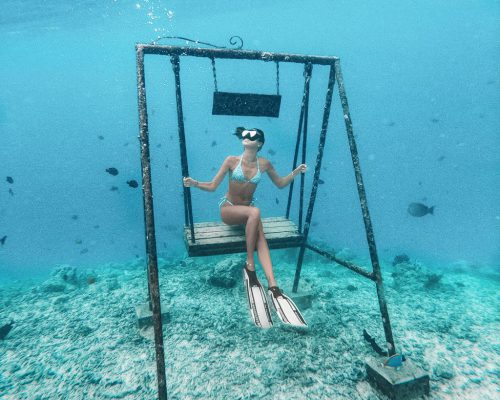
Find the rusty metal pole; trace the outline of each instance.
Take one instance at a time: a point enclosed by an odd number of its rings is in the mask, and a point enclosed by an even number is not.
[[[171,58],[172,67],[174,72],[175,80],[176,98],[178,122],[179,143],[180,149],[181,164],[182,176],[185,177],[189,176],[186,144],[184,124],[184,119],[182,105],[181,85],[180,78],[180,60],[178,55],[173,55]],[[190,187],[183,187],[185,209],[185,225],[189,224],[191,235],[191,240],[194,244],[195,238],[193,216],[191,194]]]
[[[146,102],[145,80],[144,67],[144,54],[141,46],[136,46],[137,74],[138,102],[139,113],[140,133],[139,139],[140,145],[142,178],[143,200],[145,219],[147,262],[148,279],[153,320],[157,370],[158,400],[167,400],[166,377],[161,312],[157,258],[153,206],[153,197],[151,179],[151,170],[149,148],[148,125]]]
[[[371,261],[375,278],[377,292],[379,304],[387,345],[389,356],[396,354],[395,346],[390,321],[387,305],[385,297],[381,272],[376,247],[372,225],[367,203],[366,194],[362,177],[357,148],[353,132],[352,123],[351,119],[339,60],[335,61],[336,78],[338,85],[340,98],[343,110],[343,116],[345,123],[355,175],[357,184],[358,194],[360,201]]]
[[[304,74],[305,78],[303,96],[301,106],[297,136],[296,142],[293,162],[292,167],[293,171],[297,166],[298,153],[302,132],[303,123],[305,107],[306,92],[308,85],[309,76],[306,75],[306,69],[308,64],[305,65]],[[290,215],[291,203],[293,192],[294,185],[294,181],[292,180],[289,186],[289,191],[287,204],[286,211],[286,218],[288,219]]]
[[[141,44],[144,54],[153,54],[173,56],[187,56],[232,59],[257,60],[271,62],[287,62],[304,64],[308,62],[320,65],[333,65],[334,61],[339,57],[329,56],[321,56],[305,55],[286,53],[278,53],[258,51],[227,49],[212,49],[191,47],[171,46],[157,45]]]
[[[306,163],[307,135],[308,129],[308,119],[309,97],[310,81],[312,74],[312,64],[307,62],[306,67],[306,74],[307,78],[306,80],[305,103],[303,123],[303,127],[302,134],[303,132],[302,149],[302,158],[301,163],[304,164]],[[304,193],[305,175],[300,173],[299,207],[299,224],[298,229],[302,234],[302,224],[304,204]]]
[[[317,191],[325,143],[331,107],[332,98],[335,80],[335,65],[331,65],[324,109],[322,125],[318,150],[313,181],[311,193],[303,233],[303,241],[300,248],[298,258],[292,291],[295,293],[297,292],[300,276],[307,240]]]

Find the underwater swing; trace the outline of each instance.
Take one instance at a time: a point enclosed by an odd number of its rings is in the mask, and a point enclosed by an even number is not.
[[[245,234],[243,226],[229,226],[222,222],[192,223],[192,207],[189,196],[184,195],[186,221],[184,231],[184,237],[189,256],[203,256],[246,252],[246,245]],[[270,249],[280,249],[300,246],[305,242],[302,230],[304,183],[304,176],[301,175],[300,207],[299,214],[299,227],[289,217],[290,206],[293,190],[293,180],[290,186],[287,207],[286,217],[280,217],[262,218],[264,232]],[[304,75],[305,79],[297,141],[292,169],[297,168],[297,159],[300,140],[303,131],[304,138],[303,140],[302,163],[305,163],[309,93],[309,87],[312,71],[312,64],[305,62]],[[179,93],[177,97],[177,105],[178,111],[182,116],[182,106],[180,93],[179,58],[172,59],[176,82]],[[230,115],[246,115],[250,110],[247,106],[242,111],[232,107]],[[214,96],[214,108],[229,109],[230,105],[220,104],[216,106]],[[182,169],[188,171],[187,158],[182,157],[185,149],[181,151],[181,162],[185,160],[186,164]],[[215,70],[214,57],[211,57],[214,74],[215,88],[217,89]],[[279,94],[279,72],[277,73],[277,90]],[[279,70],[279,61],[275,61],[277,70]],[[185,188],[184,193],[189,192],[189,188]],[[262,112],[260,116],[269,116]],[[234,114],[238,111],[244,114]],[[181,136],[185,134],[180,132]]]
[[[189,176],[182,104],[180,76],[180,56],[231,59],[237,59],[299,63],[304,64],[304,75],[305,79],[293,167],[297,166],[298,153],[302,137],[302,163],[305,163],[309,98],[309,86],[313,65],[324,65],[330,68],[317,156],[310,198],[304,223],[302,227],[304,177],[301,173],[299,213],[299,226],[290,220],[289,216],[293,187],[291,182],[287,206],[286,217],[263,218],[264,231],[270,248],[300,247],[292,292],[297,292],[305,249],[309,249],[375,282],[387,347],[387,355],[394,356],[396,352],[384,291],[381,272],[359,161],[339,59],[335,57],[310,56],[229,49],[216,49],[136,44],[138,101],[140,128],[139,143],[140,141],[147,259],[148,296],[154,330],[158,381],[158,399],[167,399],[164,351],[159,287],[149,148],[149,141],[144,69],[144,54],[153,54],[170,56],[175,79],[178,127],[182,176]],[[312,244],[307,241],[317,192],[335,80],[337,82],[355,175],[373,272],[368,271],[352,263],[339,259],[335,255]],[[184,235],[189,256],[225,254],[246,251],[245,238],[241,227],[229,227],[221,222],[194,223],[192,209],[190,188],[183,186],[185,223]],[[401,388],[406,397],[429,392],[429,376],[408,363],[405,371],[388,376],[380,371],[379,363],[366,364],[368,375],[372,382],[393,398],[398,398]],[[239,109],[224,102],[230,97],[214,96],[214,109],[226,110],[221,115],[246,115],[250,111],[257,112],[255,106],[247,103]]]

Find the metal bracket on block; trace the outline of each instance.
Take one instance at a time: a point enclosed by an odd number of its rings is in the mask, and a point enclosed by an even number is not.
[[[300,310],[303,311],[312,307],[312,303],[315,296],[311,293],[305,292],[303,293],[293,293],[289,294],[289,296]]]
[[[430,387],[429,380],[429,376],[425,371],[414,364],[407,358],[401,367],[396,368],[384,366],[384,357],[371,360],[367,360],[365,364],[369,382],[392,400],[405,400],[418,398],[424,395],[429,395]]]
[[[146,302],[135,306],[136,315],[137,319],[137,323],[139,330],[153,325],[152,311],[150,310],[148,301]],[[170,314],[166,310],[166,305],[161,304],[162,314],[161,312],[162,318],[162,322],[168,323],[170,319]]]

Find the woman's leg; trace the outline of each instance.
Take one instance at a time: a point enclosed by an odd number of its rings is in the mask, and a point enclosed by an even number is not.
[[[260,219],[260,211],[257,207],[223,205],[221,208],[221,217],[224,222],[229,225],[245,225],[247,256],[247,262],[249,265],[248,270],[255,270],[254,253],[256,247],[259,227]]]
[[[239,206],[228,206],[221,206],[221,216],[223,221],[229,225],[241,225],[246,224],[247,261],[250,265],[249,270],[255,270],[254,255],[255,248],[257,249],[259,260],[265,272],[269,287],[277,286],[273,271],[269,248],[264,233],[259,209],[255,207]]]
[[[277,286],[273,271],[269,248],[263,230],[262,221],[259,221],[258,233],[257,242],[257,247],[258,257],[261,264],[265,272],[268,283],[268,287]]]

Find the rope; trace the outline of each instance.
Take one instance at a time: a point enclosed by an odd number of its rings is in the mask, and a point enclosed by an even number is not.
[[[213,74],[214,82],[215,92],[218,92],[217,78],[216,75],[215,58],[213,57],[211,57],[211,59]]]
[[[279,92],[279,63],[278,61],[274,62],[276,63],[276,79],[277,95],[281,94]]]

